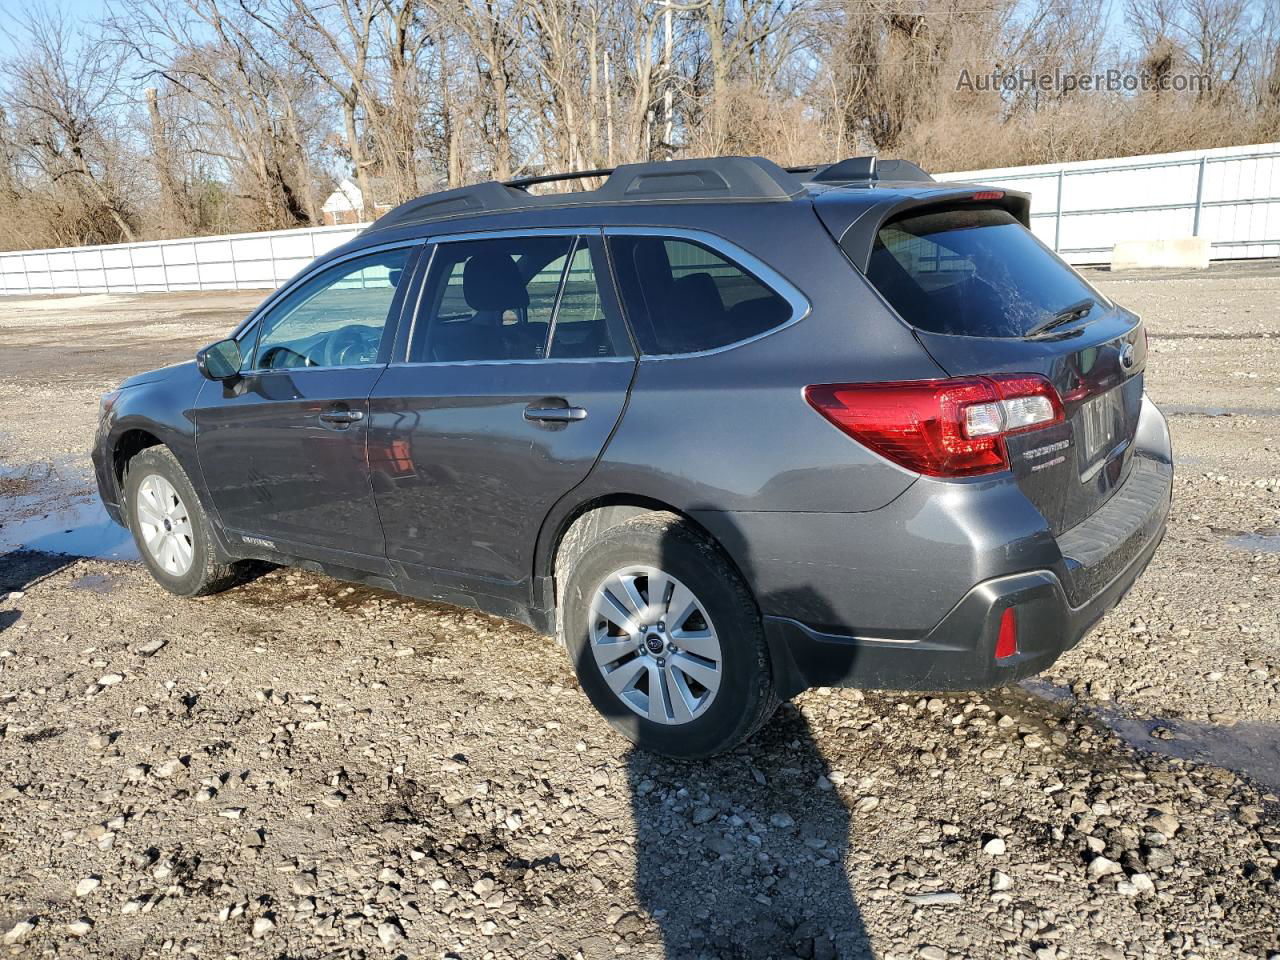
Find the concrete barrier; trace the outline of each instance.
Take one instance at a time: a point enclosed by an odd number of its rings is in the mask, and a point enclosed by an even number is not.
[[[1127,241],[1115,244],[1112,252],[1110,267],[1113,272],[1122,270],[1168,268],[1193,269],[1207,269],[1210,261],[1210,240],[1204,237],[1176,237],[1164,239]]]

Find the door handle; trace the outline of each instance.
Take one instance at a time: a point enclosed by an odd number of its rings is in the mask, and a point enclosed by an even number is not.
[[[587,416],[587,410],[581,407],[565,406],[555,406],[547,407],[530,405],[524,409],[524,418],[529,421],[542,422],[565,423],[584,420]]]
[[[334,408],[324,411],[319,415],[319,419],[326,423],[338,425],[348,425],[362,420],[364,416],[364,411]]]

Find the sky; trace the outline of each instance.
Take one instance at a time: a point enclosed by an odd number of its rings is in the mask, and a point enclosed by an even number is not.
[[[11,56],[17,50],[9,34],[14,20],[21,12],[30,6],[29,0],[0,0],[0,58]],[[101,19],[106,13],[106,0],[62,0],[55,4],[70,18],[89,20]]]
[[[46,2],[63,10],[68,17],[90,20],[101,19],[106,15],[108,0],[0,0],[0,60],[17,52],[13,40],[8,34],[7,27],[22,10],[34,3]],[[1123,16],[1123,0],[1077,0],[1077,2],[1095,3],[1100,10],[1104,10],[1108,26],[1108,32],[1114,37],[1126,38],[1128,27]]]

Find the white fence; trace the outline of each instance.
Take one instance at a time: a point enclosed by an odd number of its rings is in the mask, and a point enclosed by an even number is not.
[[[1120,159],[939,174],[937,179],[975,181],[1029,191],[1032,196],[1032,226],[1039,237],[1073,263],[1106,263],[1115,243],[1127,240],[1199,235],[1210,238],[1215,259],[1280,256],[1280,143]],[[0,253],[0,294],[120,292],[275,288],[316,257],[355,236],[363,225],[340,226],[102,246]]]
[[[1120,241],[1197,236],[1209,238],[1213,259],[1280,257],[1280,144],[1266,144],[1128,158],[940,174],[937,179],[987,182],[1032,193],[1032,230],[1066,259],[1077,264],[1108,263],[1112,247]]]
[[[346,242],[360,231],[361,225],[338,226],[100,246],[0,253],[0,294],[174,291],[188,290],[267,289],[278,287],[317,256]]]

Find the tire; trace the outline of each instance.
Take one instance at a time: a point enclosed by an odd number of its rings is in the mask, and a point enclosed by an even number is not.
[[[558,621],[562,640],[572,658],[580,684],[595,707],[618,732],[645,750],[678,759],[704,758],[730,750],[759,730],[778,707],[760,614],[749,589],[717,546],[675,514],[647,513],[599,532],[586,543],[577,543],[562,582]],[[676,607],[693,611],[689,617],[677,612]]]
[[[153,446],[140,451],[126,465],[123,486],[128,525],[143,561],[154,579],[169,592],[184,597],[204,596],[227,589],[240,579],[240,567],[223,560],[209,520],[188,477],[170,450],[163,446]],[[168,525],[170,529],[158,528],[157,520]]]

